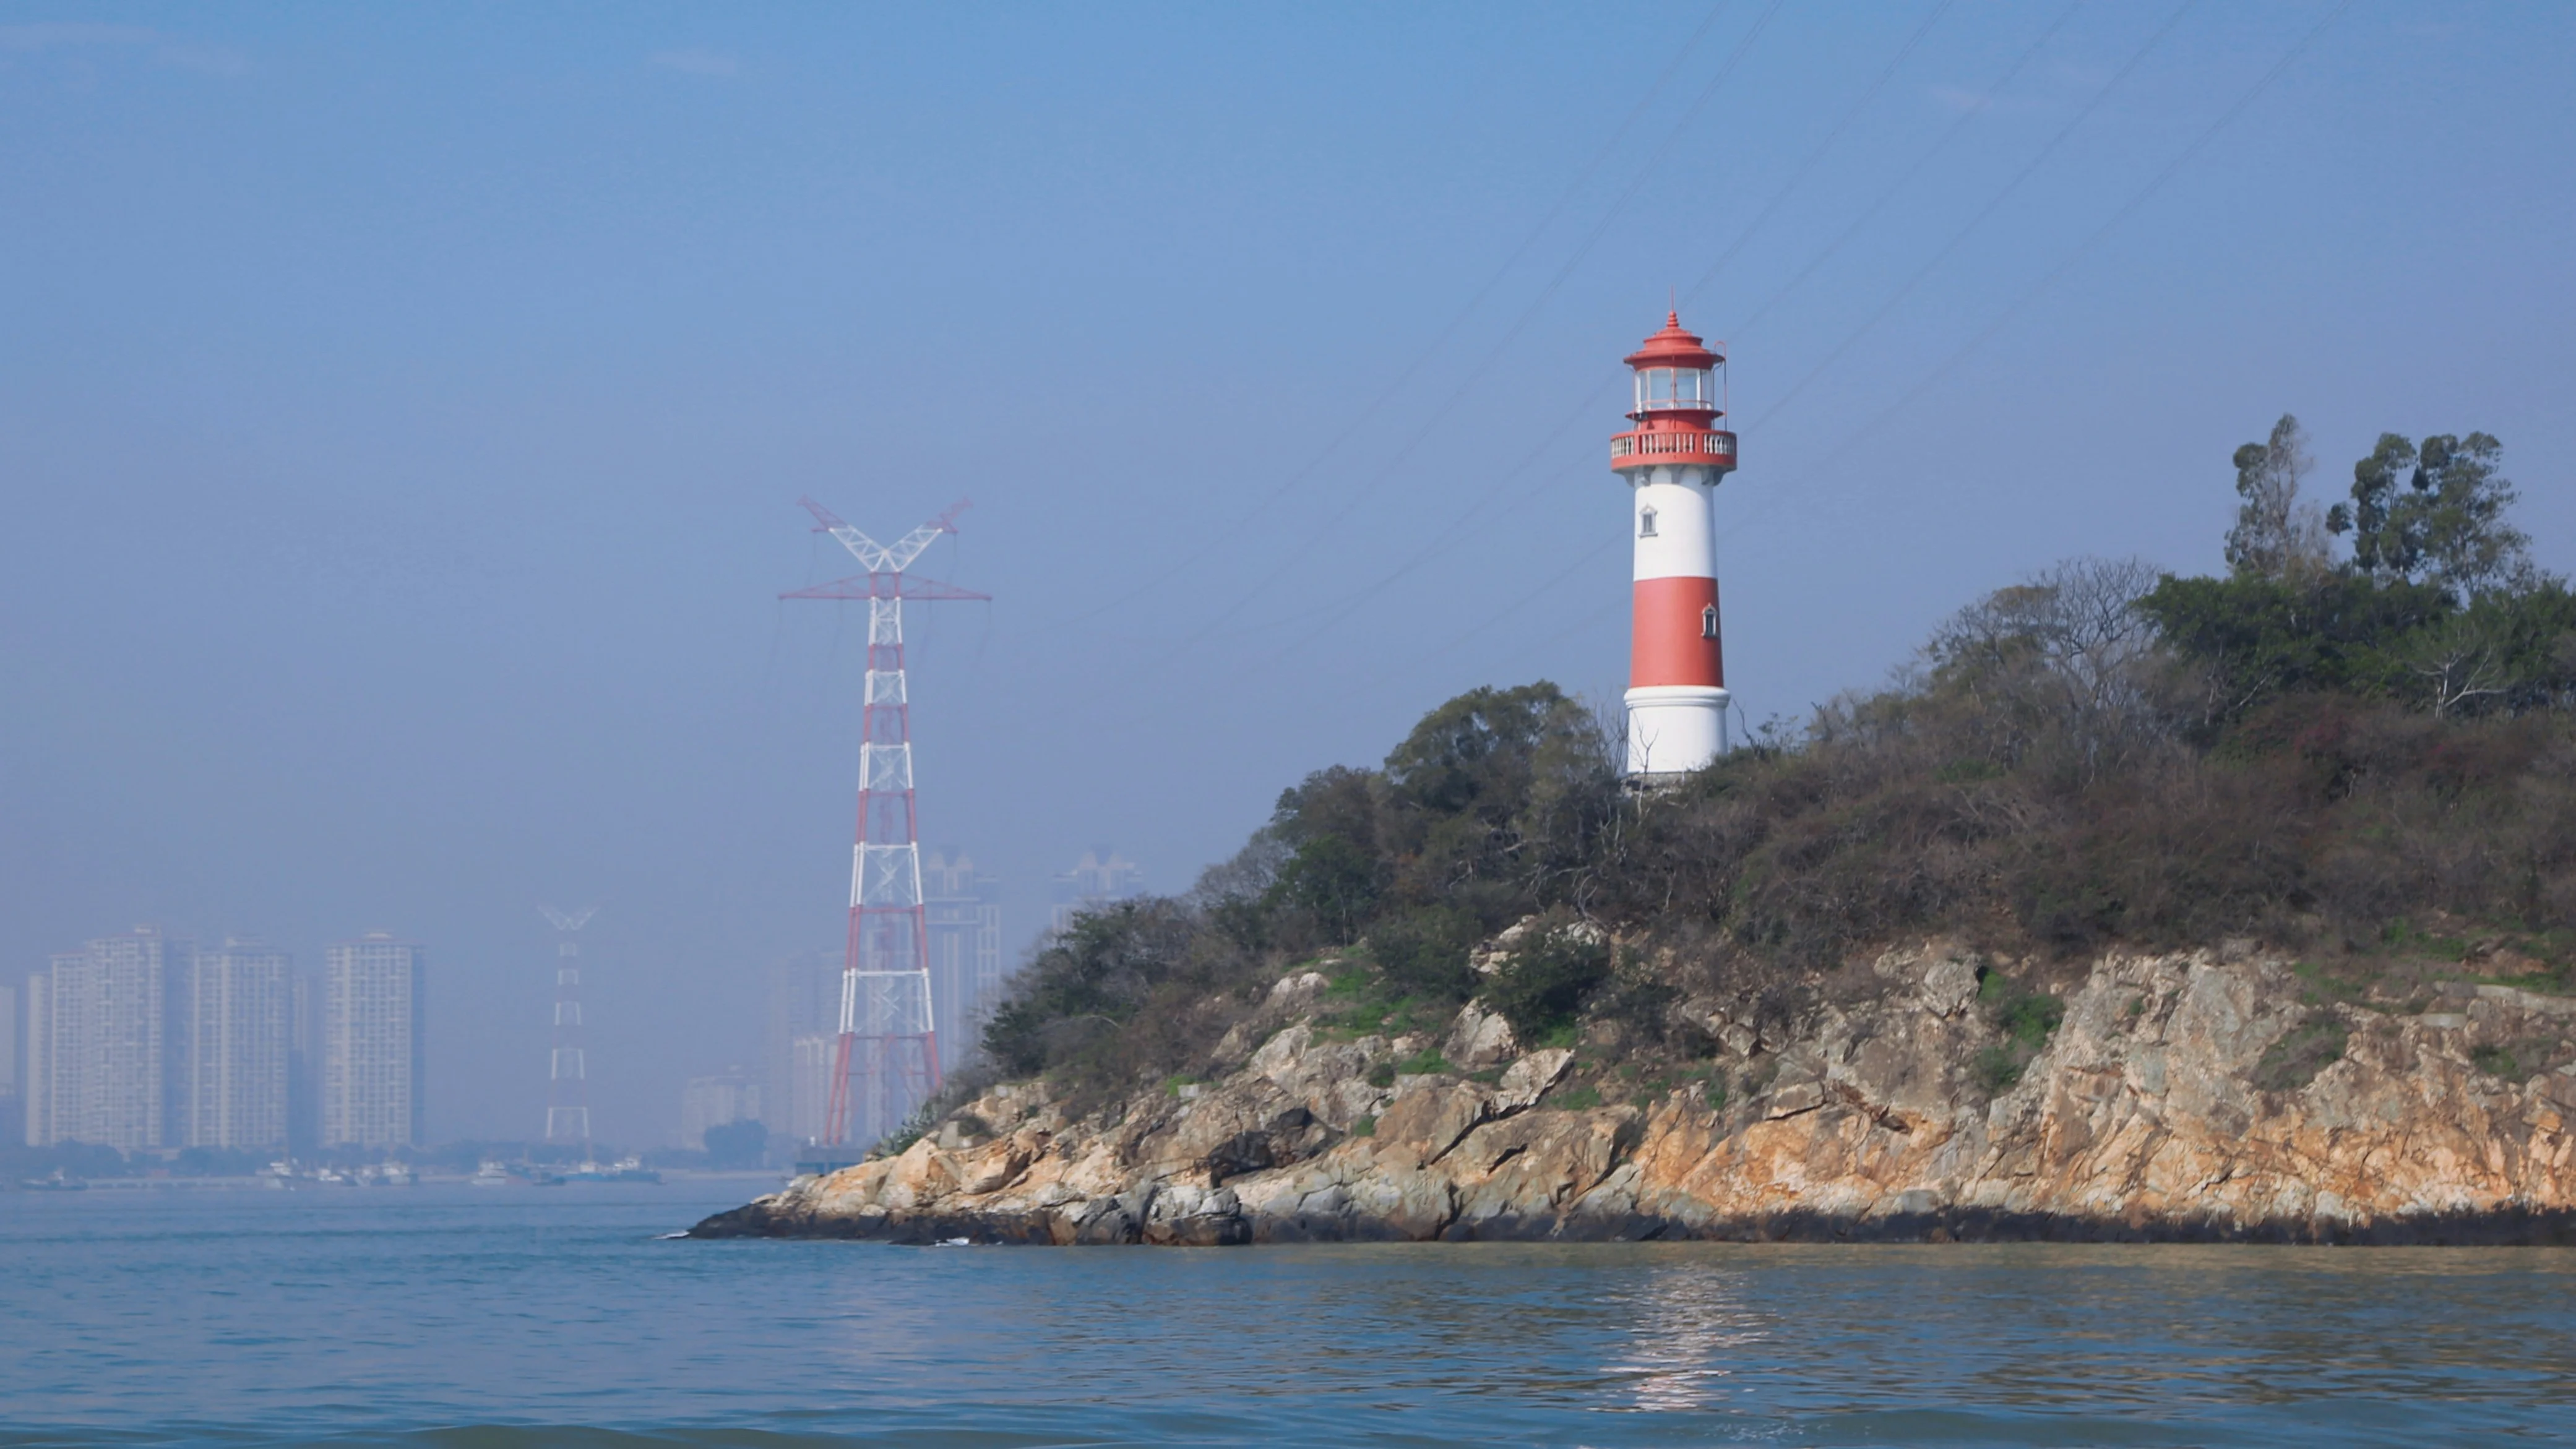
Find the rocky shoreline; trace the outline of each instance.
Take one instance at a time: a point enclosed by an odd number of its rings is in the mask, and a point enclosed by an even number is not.
[[[1226,1041],[1215,1080],[1158,1087],[1076,1117],[1038,1082],[996,1086],[901,1153],[812,1179],[697,1224],[691,1237],[783,1236],[1050,1244],[1663,1239],[1918,1241],[2020,1240],[2576,1244],[2576,1062],[2568,1062],[2576,999],[2450,980],[2403,999],[2343,999],[2251,949],[2100,957],[2065,992],[2063,1019],[2008,1085],[1980,1063],[2004,1038],[1979,1001],[1980,957],[1937,943],[1881,955],[1854,990],[1812,996],[1786,1015],[1748,995],[1681,1002],[1713,1047],[1701,1078],[1608,1104],[1576,1048],[1521,1049],[1504,1023],[1470,1003],[1440,1037],[1349,1034],[1318,1022],[1324,975],[1294,973]],[[1435,1046],[1448,1070],[1396,1074]]]

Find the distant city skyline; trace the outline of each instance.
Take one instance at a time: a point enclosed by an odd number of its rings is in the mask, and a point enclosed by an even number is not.
[[[55,955],[22,987],[0,992],[0,1086],[13,1087],[11,1136],[31,1147],[86,1144],[145,1153],[195,1148],[286,1154],[315,1147],[378,1149],[423,1146],[425,1056],[420,1029],[427,956],[420,946],[378,933],[328,946],[320,979],[300,973],[291,954],[241,935],[210,946],[142,924]]]

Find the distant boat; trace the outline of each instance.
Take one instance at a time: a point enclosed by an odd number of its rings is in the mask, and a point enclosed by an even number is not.
[[[515,1180],[503,1163],[495,1160],[483,1160],[470,1182],[475,1188],[511,1186]]]
[[[48,1177],[25,1179],[22,1184],[27,1190],[44,1191],[86,1191],[89,1185],[83,1179],[67,1176],[62,1168],[57,1167]]]
[[[585,1161],[565,1175],[562,1180],[577,1183],[634,1183],[659,1184],[662,1180],[660,1172],[643,1167],[640,1156],[630,1156],[616,1162],[613,1166],[603,1166],[595,1161]]]

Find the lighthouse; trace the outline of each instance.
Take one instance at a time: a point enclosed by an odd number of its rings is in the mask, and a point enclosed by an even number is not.
[[[1633,427],[1611,439],[1611,466],[1631,488],[1633,550],[1632,643],[1625,754],[1625,772],[1632,778],[1672,777],[1705,767],[1724,749],[1729,692],[1725,689],[1717,586],[1713,504],[1716,487],[1736,465],[1736,435],[1721,428],[1725,358],[1680,326],[1676,312],[1625,361],[1634,372]]]

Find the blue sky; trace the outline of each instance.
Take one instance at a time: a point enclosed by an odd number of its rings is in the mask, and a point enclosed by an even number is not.
[[[2212,570],[2232,505],[2228,453],[2291,410],[2308,423],[2331,497],[2380,430],[2496,432],[2546,564],[2575,567],[2572,250],[2571,12],[2550,6],[1914,4],[1713,6],[0,6],[0,838],[0,977],[131,921],[263,934],[316,961],[323,940],[385,926],[433,947],[433,1133],[524,1136],[541,1120],[547,941],[535,904],[599,900],[593,1058],[604,1134],[645,1142],[669,1131],[681,1076],[752,1058],[764,962],[839,939],[863,619],[774,595],[848,570],[794,505],[807,492],[881,537],[974,499],[922,568],[996,598],[914,617],[924,827],[1005,876],[1015,938],[1035,929],[1048,873],[1109,842],[1171,889],[1232,848],[1305,770],[1379,758],[1417,715],[1461,688],[1543,677],[1607,701],[1624,672],[1626,502],[1605,465],[1627,352],[1678,294],[1686,323],[1729,344],[1744,466],[1719,497],[1730,682],[1756,720],[1881,680],[1947,610],[2062,556],[2134,553],[2174,570]]]

